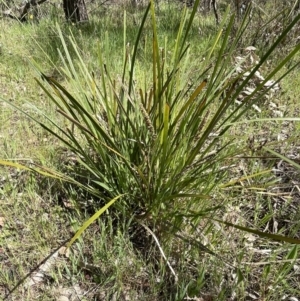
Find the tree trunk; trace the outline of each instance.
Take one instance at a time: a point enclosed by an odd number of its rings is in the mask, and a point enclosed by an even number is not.
[[[66,20],[75,23],[86,21],[88,21],[88,16],[84,0],[63,0],[63,7],[65,14]]]

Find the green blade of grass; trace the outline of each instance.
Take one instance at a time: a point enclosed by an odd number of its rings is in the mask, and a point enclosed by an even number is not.
[[[263,149],[275,156],[286,162],[290,164],[297,169],[300,170],[300,165],[298,164],[294,161],[290,159],[285,156],[282,155],[277,152],[274,151],[269,148],[264,146]]]
[[[254,229],[238,225],[234,224],[224,221],[214,218],[212,218],[213,220],[226,225],[243,231],[246,232],[255,234],[261,237],[267,238],[278,241],[291,243],[292,244],[300,244],[300,239],[293,238],[276,234],[273,234],[264,232]]]
[[[67,244],[66,247],[69,248],[70,248],[73,243],[74,243],[76,239],[78,239],[87,228],[97,219],[112,205],[121,197],[125,195],[123,194],[121,195],[119,195],[111,200],[104,206],[99,210],[90,218],[84,223],[72,238]]]

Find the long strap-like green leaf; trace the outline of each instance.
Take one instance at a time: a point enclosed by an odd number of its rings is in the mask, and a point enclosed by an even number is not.
[[[279,241],[286,242],[294,244],[300,244],[300,240],[295,238],[285,236],[277,234],[268,233],[264,232],[254,229],[238,225],[228,222],[213,218],[213,220],[224,224],[228,226],[233,227],[242,231],[255,234],[261,237],[269,238],[270,239]]]
[[[73,243],[74,243],[76,239],[78,239],[85,230],[97,219],[111,206],[114,202],[124,195],[125,194],[121,195],[120,195],[114,198],[110,201],[93,215],[93,216],[86,221],[76,233],[71,240],[67,243],[66,247],[69,248],[70,248]]]

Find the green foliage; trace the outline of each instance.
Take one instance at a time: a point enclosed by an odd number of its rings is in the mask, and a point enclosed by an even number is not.
[[[212,220],[225,203],[212,197],[218,190],[232,184],[223,182],[226,171],[219,166],[229,163],[236,155],[242,153],[244,149],[239,149],[227,135],[229,129],[271,89],[277,82],[266,89],[264,85],[284,68],[285,64],[299,51],[300,45],[291,50],[269,73],[265,78],[240,105],[236,105],[235,101],[240,92],[245,88],[257,70],[265,63],[276,48],[287,35],[300,18],[295,18],[269,48],[255,67],[245,76],[238,74],[236,67],[232,65],[232,58],[247,27],[246,16],[232,39],[231,34],[235,20],[227,11],[219,30],[196,78],[191,80],[187,75],[191,69],[188,39],[199,1],[196,2],[189,18],[186,10],[183,11],[174,48],[170,55],[169,49],[162,47],[157,30],[156,17],[153,0],[146,9],[133,50],[127,45],[125,25],[124,30],[123,67],[119,77],[114,78],[104,63],[103,50],[107,46],[99,44],[99,73],[91,72],[86,65],[80,52],[72,32],[67,40],[58,27],[63,50],[60,55],[63,66],[62,70],[73,88],[68,90],[56,80],[39,71],[41,79],[36,80],[55,105],[63,121],[54,120],[41,108],[31,105],[32,113],[25,113],[66,146],[75,156],[86,177],[84,184],[78,179],[52,172],[52,177],[58,177],[80,185],[99,200],[98,206],[102,206],[104,202],[109,204],[95,213],[97,217],[118,198],[124,195],[113,205],[128,217],[157,228],[158,237],[166,237],[166,232],[173,235],[188,224],[196,227],[202,218]],[[142,34],[149,13],[151,18],[153,40],[145,46],[151,47],[151,76],[147,72],[144,77],[137,73],[139,69],[138,55],[143,53]],[[93,216],[79,231],[74,239],[95,219]],[[243,227],[238,228],[258,234],[261,232]],[[279,235],[267,237],[289,241]],[[277,80],[282,78],[291,71],[292,67]],[[51,175],[51,171],[45,169],[43,172]]]

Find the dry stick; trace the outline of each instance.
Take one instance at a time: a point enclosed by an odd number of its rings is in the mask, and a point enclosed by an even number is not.
[[[162,256],[165,260],[169,268],[174,276],[176,284],[178,281],[178,277],[175,272],[165,255],[156,236],[150,229],[150,228],[143,223],[139,221],[137,222],[139,223],[151,234],[155,241],[158,247],[160,252],[161,252]]]
[[[217,26],[218,24],[219,26],[219,17],[218,13],[217,8],[216,0],[212,0],[211,4],[213,5],[213,9],[215,16]]]

